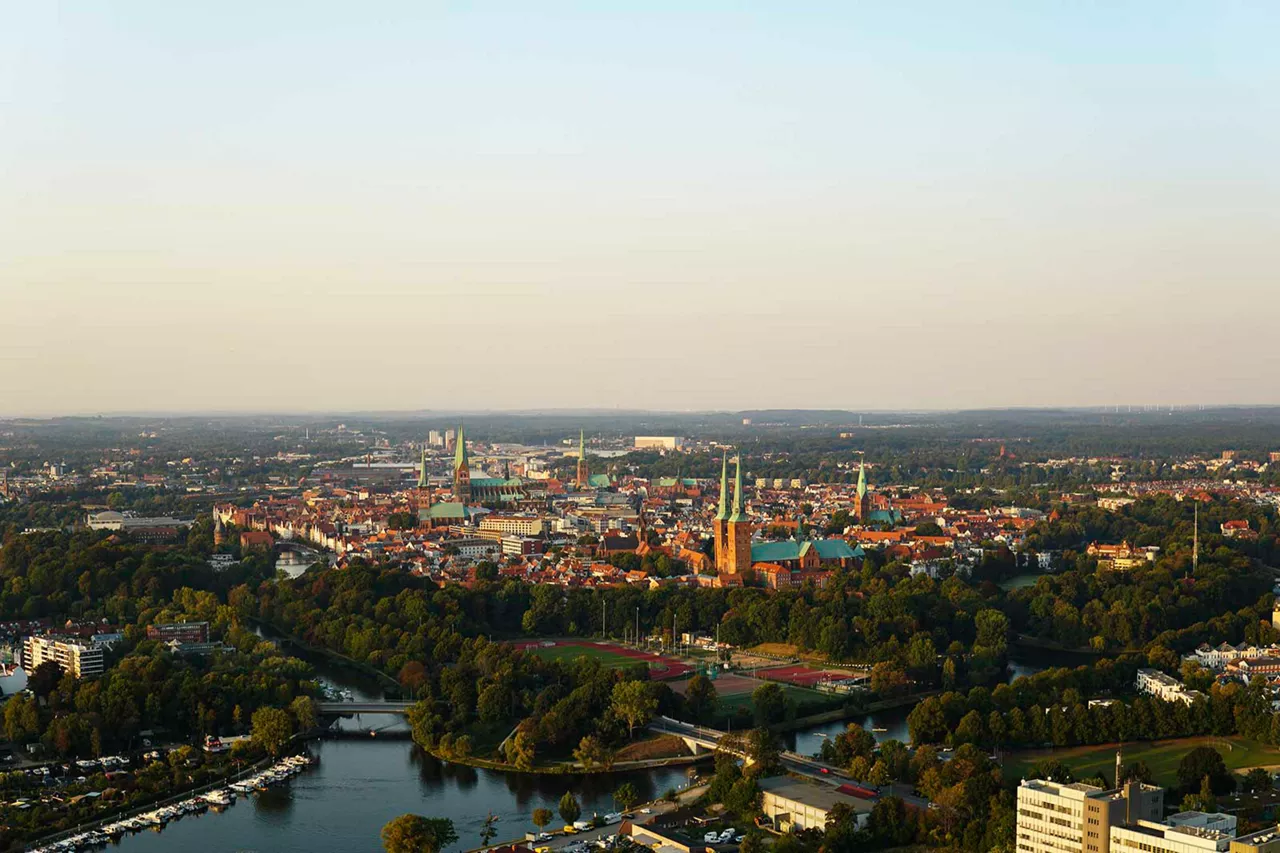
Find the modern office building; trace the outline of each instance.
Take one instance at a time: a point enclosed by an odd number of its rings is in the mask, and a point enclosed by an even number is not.
[[[104,669],[103,649],[99,646],[74,639],[54,637],[30,636],[25,639],[22,658],[23,668],[29,673],[45,662],[52,661],[58,664],[65,673],[69,673],[78,678],[94,677],[103,673]]]
[[[209,639],[209,622],[181,622],[173,623],[154,624],[147,627],[147,635],[148,639],[168,642],[174,640],[184,643],[207,643]]]
[[[1214,813],[1186,812],[1174,815],[1164,822],[1140,820],[1135,823],[1111,828],[1110,853],[1228,853],[1236,834],[1236,818],[1230,815]]]
[[[1159,821],[1163,815],[1164,790],[1155,786],[1130,783],[1121,788],[1108,790],[1082,783],[1063,784],[1042,780],[1022,780],[1017,793],[1017,850],[1021,853],[1111,853],[1111,828],[1141,821]]]

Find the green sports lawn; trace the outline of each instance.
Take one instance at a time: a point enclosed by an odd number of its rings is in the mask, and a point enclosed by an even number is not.
[[[614,652],[608,649],[593,645],[578,645],[559,644],[549,647],[536,646],[528,648],[526,652],[548,660],[560,660],[571,661],[581,657],[600,661],[606,665],[620,668],[639,664],[643,665],[644,661]]]
[[[1158,782],[1167,786],[1177,785],[1177,766],[1187,752],[1198,746],[1211,746],[1220,752],[1228,769],[1237,770],[1259,766],[1280,766],[1280,748],[1233,736],[1224,738],[1202,737],[1124,744],[1123,755],[1125,763],[1142,760],[1149,766]],[[1059,759],[1069,766],[1078,779],[1100,774],[1109,780],[1114,774],[1116,744],[1107,745],[1026,751],[1007,753],[1004,763],[1006,781],[1023,778],[1027,770],[1037,762],[1048,757]]]
[[[752,692],[743,692],[719,696],[719,708],[721,713],[734,713],[739,708],[745,708],[749,710],[752,708]],[[831,696],[820,692],[790,685],[780,684],[785,696],[796,703],[831,700]]]

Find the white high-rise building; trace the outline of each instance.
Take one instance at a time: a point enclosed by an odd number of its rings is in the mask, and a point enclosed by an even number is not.
[[[1163,814],[1164,789],[1154,786],[1131,783],[1119,789],[1108,790],[1082,783],[1062,784],[1041,780],[1023,780],[1017,791],[1017,850],[1021,853],[1111,853],[1111,828],[1140,821],[1159,821]]]

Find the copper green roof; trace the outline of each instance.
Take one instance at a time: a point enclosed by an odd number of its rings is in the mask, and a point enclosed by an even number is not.
[[[743,507],[743,488],[742,465],[740,456],[736,458],[735,471],[735,488],[732,513],[727,520],[732,523],[740,523],[749,521],[748,517],[745,513]]]
[[[460,422],[457,433],[455,453],[454,468],[455,471],[468,464],[465,438],[463,425]]]
[[[593,487],[602,488],[606,488],[613,485],[612,476],[606,473],[589,475],[588,480],[588,485]]]
[[[722,460],[722,473],[720,483],[720,492],[718,510],[714,520],[721,521],[728,519],[728,506],[727,502],[728,486],[727,461],[727,451],[725,451]]]
[[[811,549],[816,550],[821,560],[833,560],[860,558],[865,554],[860,546],[852,547],[844,539],[800,540],[756,543],[751,546],[751,562],[782,562],[798,560]]]
[[[463,503],[457,502],[433,503],[429,508],[419,510],[419,520],[447,520],[451,519],[466,520],[470,517],[470,511]]]
[[[857,495],[859,499],[863,498],[867,491],[867,486],[865,470],[865,461],[860,464],[858,483],[857,484]]]

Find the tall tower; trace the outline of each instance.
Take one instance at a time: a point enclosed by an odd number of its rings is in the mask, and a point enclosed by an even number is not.
[[[472,495],[471,490],[470,473],[463,427],[461,423],[457,431],[453,477],[454,500],[465,503],[470,501]]]
[[[865,461],[860,462],[859,476],[857,486],[857,499],[854,508],[854,518],[860,522],[864,522],[870,516],[870,499],[867,490],[867,484],[865,470]]]
[[[589,479],[589,474],[587,462],[585,454],[585,439],[584,432],[580,429],[580,442],[579,453],[576,470],[576,486],[580,489],[584,489],[588,487]]]
[[[418,477],[417,484],[417,488],[422,489],[428,488],[429,483],[427,473],[427,465],[424,445],[421,451]]]
[[[727,523],[729,515],[728,498],[727,449],[722,458],[722,470],[718,510],[713,522],[714,549],[715,555],[715,566],[717,573],[724,572],[728,554],[727,535],[728,530]]]
[[[1192,570],[1194,576],[1198,569],[1198,511],[1199,501],[1197,497],[1194,506],[1194,519],[1193,542],[1193,561]]]
[[[220,516],[216,507],[212,511],[212,516],[214,525],[213,532],[213,543],[215,547],[221,546],[225,540],[225,530]]]
[[[727,559],[724,571],[730,574],[745,574],[751,567],[751,549],[752,525],[743,508],[743,476],[740,454],[735,461],[735,485],[733,509],[726,523]]]

